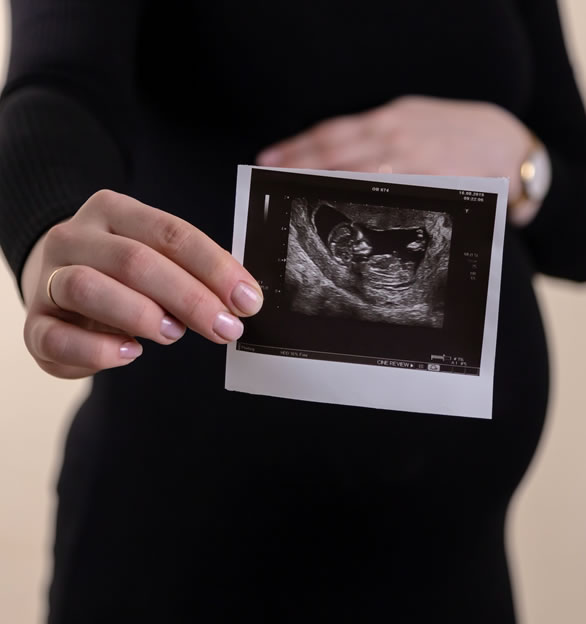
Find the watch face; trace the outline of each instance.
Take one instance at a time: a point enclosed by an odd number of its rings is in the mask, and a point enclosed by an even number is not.
[[[542,201],[545,197],[550,187],[551,181],[551,165],[548,153],[545,148],[541,147],[532,153],[522,167],[521,174],[525,192],[530,199],[538,201]]]

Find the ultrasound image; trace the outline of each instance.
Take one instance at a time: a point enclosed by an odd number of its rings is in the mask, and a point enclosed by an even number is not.
[[[448,213],[342,202],[326,201],[310,202],[303,198],[292,199],[285,280],[287,295],[292,311],[307,315],[353,318],[360,320],[439,328],[443,327],[445,295],[453,221]]]

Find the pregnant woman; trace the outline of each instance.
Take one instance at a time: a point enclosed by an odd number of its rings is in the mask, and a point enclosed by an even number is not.
[[[405,1],[217,2],[129,0],[29,0],[12,3],[12,46],[9,72],[0,107],[0,241],[28,308],[24,339],[32,356],[48,374],[67,378],[94,376],[91,394],[72,421],[59,480],[49,624],[121,622],[430,622],[510,624],[516,621],[503,535],[508,504],[532,457],[543,427],[548,393],[548,362],[542,324],[530,280],[536,271],[575,280],[586,280],[586,118],[565,49],[555,0]],[[225,344],[240,337],[246,317],[260,310],[263,295],[253,276],[226,252],[231,240],[236,164],[251,164],[372,171],[389,162],[395,172],[510,177],[509,222],[505,243],[492,421],[315,404],[224,391]]]

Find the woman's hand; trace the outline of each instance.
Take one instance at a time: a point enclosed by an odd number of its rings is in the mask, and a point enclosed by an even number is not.
[[[112,191],[100,191],[91,197],[71,219],[55,226],[37,243],[25,266],[22,284],[28,311],[24,332],[27,347],[41,368],[56,377],[74,378],[88,376],[100,370],[125,365],[141,354],[142,348],[134,337],[146,338],[165,345],[176,342],[188,327],[216,343],[223,344],[237,339],[244,329],[238,317],[254,315],[262,306],[262,291],[250,274],[228,253],[195,227],[174,216]]]
[[[259,154],[257,161],[259,165],[266,166],[364,171],[378,171],[381,163],[389,163],[395,173],[412,173],[438,175],[462,175],[495,177],[504,176],[510,178],[509,198],[513,203],[521,194],[520,166],[532,146],[531,132],[515,117],[495,104],[409,96],[397,99],[383,106],[364,113],[327,120],[304,132],[270,147]]]

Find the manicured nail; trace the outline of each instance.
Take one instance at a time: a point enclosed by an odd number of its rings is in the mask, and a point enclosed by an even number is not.
[[[243,282],[239,282],[233,289],[231,297],[232,302],[239,310],[245,314],[250,315],[256,314],[260,309],[262,307],[263,301],[262,295],[253,287]]]
[[[138,343],[131,341],[126,341],[120,348],[120,357],[124,359],[128,359],[133,360],[140,356],[143,351],[143,347]]]
[[[169,316],[164,316],[161,322],[160,333],[165,337],[171,340],[176,340],[182,337],[186,330],[184,325],[175,319]]]
[[[277,166],[281,159],[281,156],[278,150],[273,149],[269,149],[264,151],[260,153],[257,159],[260,165],[265,166]]]
[[[224,340],[231,341],[237,340],[242,335],[244,327],[241,321],[236,317],[226,312],[219,312],[216,317],[213,326],[213,331]]]

